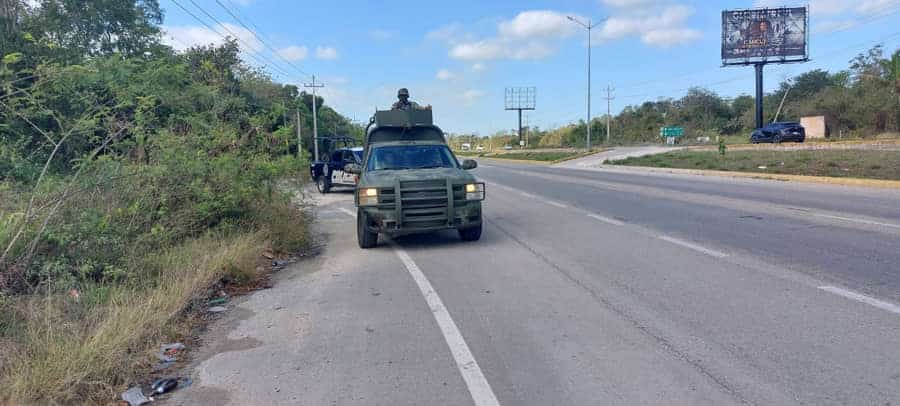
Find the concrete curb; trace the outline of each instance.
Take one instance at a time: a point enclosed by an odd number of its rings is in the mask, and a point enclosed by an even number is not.
[[[551,161],[545,161],[525,160],[511,159],[491,157],[479,157],[478,160],[482,160],[502,162],[509,162],[527,164],[547,166],[555,164],[557,162]]]
[[[870,187],[892,189],[900,189],[900,181],[859,178],[846,178],[818,176],[779,174],[754,172],[743,172],[708,170],[650,167],[638,166],[612,165],[604,165],[596,168],[599,169],[605,167],[621,169],[635,169],[644,172],[707,176],[712,176],[738,178],[766,179],[771,180],[811,183],[837,185]]]

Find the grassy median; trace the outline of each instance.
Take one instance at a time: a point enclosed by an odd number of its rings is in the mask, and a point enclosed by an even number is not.
[[[542,162],[553,163],[570,160],[602,151],[595,150],[589,153],[582,151],[571,149],[573,150],[526,151],[502,152],[487,153],[465,152],[455,152],[458,156],[478,158],[481,157],[485,158],[517,160]]]
[[[811,150],[809,151],[728,151],[723,155],[716,151],[682,151],[632,158],[609,162],[615,165],[712,170],[819,176],[900,180],[900,151],[860,150]]]

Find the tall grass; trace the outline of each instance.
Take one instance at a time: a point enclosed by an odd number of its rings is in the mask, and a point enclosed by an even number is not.
[[[7,303],[5,310],[15,312],[20,336],[19,346],[14,353],[8,354],[0,372],[0,404],[31,404],[87,402],[115,399],[119,390],[146,370],[153,351],[187,310],[195,306],[207,296],[207,290],[229,269],[253,274],[260,253],[268,244],[260,232],[230,235],[208,235],[140,261],[151,277],[130,286],[110,286],[98,297],[82,297],[77,303],[71,296],[35,294],[14,304]]]

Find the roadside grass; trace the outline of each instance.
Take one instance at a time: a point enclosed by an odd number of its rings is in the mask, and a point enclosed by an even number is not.
[[[529,160],[545,162],[552,162],[573,157],[580,154],[576,151],[524,151],[522,152],[513,152],[490,155],[491,158],[522,160]]]
[[[124,259],[122,266],[130,276],[122,280],[81,284],[76,291],[40,288],[30,294],[8,295],[0,293],[0,404],[105,404],[118,397],[122,390],[148,376],[156,361],[154,355],[160,344],[178,339],[195,324],[214,288],[225,284],[240,287],[256,284],[268,271],[267,260],[261,256],[264,252],[291,253],[310,247],[309,217],[286,199],[273,196],[272,200],[255,202],[248,223],[213,229],[199,236],[159,250],[143,251],[138,255]],[[54,281],[47,280],[46,287],[54,286]]]
[[[571,149],[571,150],[535,151],[496,152],[494,153],[482,153],[474,156],[496,159],[522,160],[555,163],[578,158],[604,151],[605,149],[595,149],[589,152],[587,151]],[[473,156],[471,155],[463,155],[466,156]]]
[[[2,381],[8,404],[70,403],[90,400],[102,403],[118,397],[117,389],[146,372],[151,362],[152,352],[166,337],[165,332],[178,330],[173,325],[186,310],[203,299],[205,291],[224,275],[226,269],[236,269],[243,273],[254,272],[255,260],[264,247],[263,239],[256,232],[228,237],[211,235],[170,250],[139,260],[137,265],[145,267],[153,276],[128,286],[98,286],[82,293],[79,302],[66,295],[34,295],[8,305],[10,311],[18,315],[19,346],[3,366]]]
[[[793,151],[742,150],[728,152],[723,156],[716,151],[679,151],[661,154],[630,158],[610,162],[610,164],[618,165],[748,172],[817,176],[863,178],[894,180],[900,180],[900,151],[858,150],[801,150]]]

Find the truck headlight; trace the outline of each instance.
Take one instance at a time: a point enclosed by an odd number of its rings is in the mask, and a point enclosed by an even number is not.
[[[362,206],[370,206],[378,204],[378,190],[375,188],[363,188],[358,191],[359,205]]]
[[[484,183],[475,183],[473,184],[465,184],[465,190],[466,200],[475,201],[484,200],[485,196],[485,192]]]

